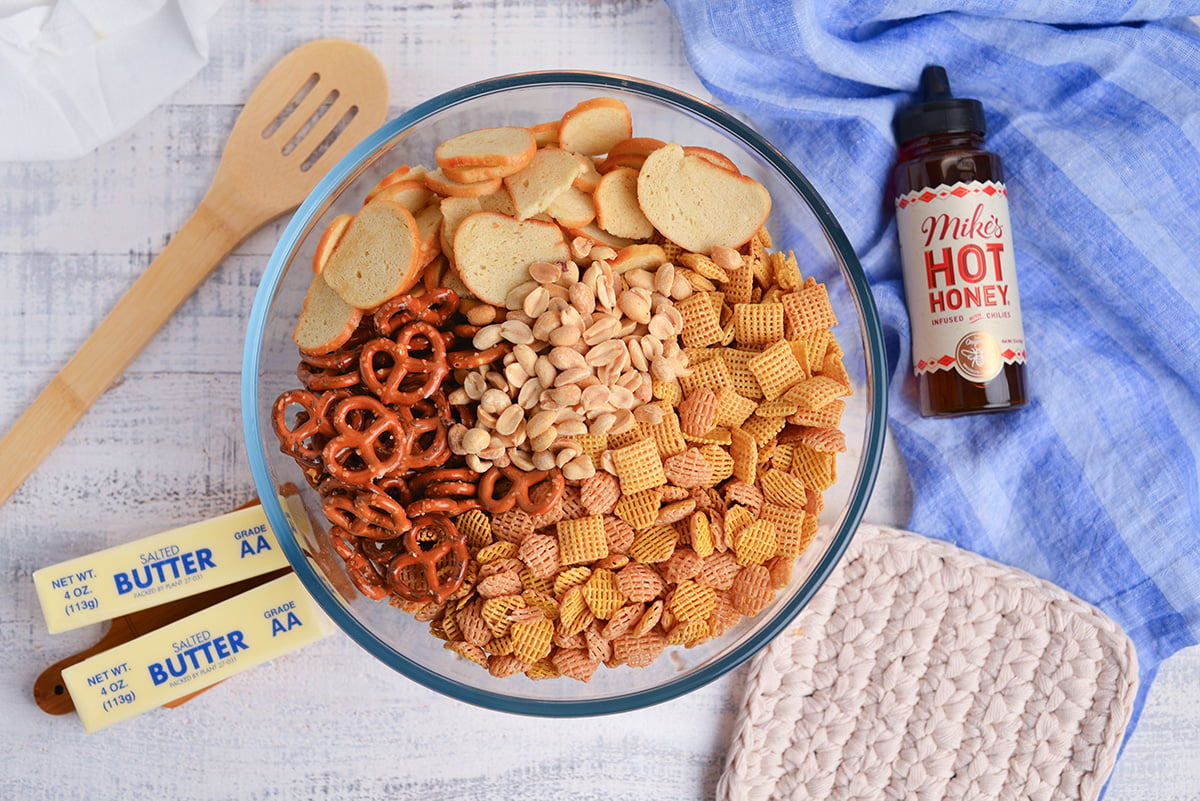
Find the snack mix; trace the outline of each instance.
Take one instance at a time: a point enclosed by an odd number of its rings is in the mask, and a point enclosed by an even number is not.
[[[599,665],[645,667],[671,646],[695,647],[764,609],[790,581],[793,563],[812,540],[845,440],[838,427],[850,384],[832,328],[837,323],[824,285],[802,275],[793,253],[774,250],[764,224],[771,205],[766,190],[721,153],[633,136],[629,111],[619,99],[593,98],[543,126],[470,131],[437,147],[435,169],[403,166],[380,181],[357,213],[333,219],[316,250],[313,279],[296,330],[299,387],[279,395],[271,419],[284,453],[293,457],[322,499],[332,545],[360,593],[412,613],[452,650],[497,675],[589,680]]]

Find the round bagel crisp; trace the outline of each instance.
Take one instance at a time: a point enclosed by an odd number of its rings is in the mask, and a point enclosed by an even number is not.
[[[372,309],[394,296],[411,288],[420,275],[421,238],[417,224],[411,212],[400,205],[387,199],[378,198],[360,209],[326,263],[322,275],[331,288],[348,303],[360,309]]]
[[[320,355],[332,352],[346,342],[356,329],[361,319],[362,310],[347,303],[329,287],[321,274],[314,276],[306,293],[301,312],[293,333],[293,340],[302,352],[311,355]]]
[[[458,226],[453,243],[454,261],[460,278],[476,297],[488,303],[503,307],[509,292],[529,279],[529,264],[540,261],[557,262],[571,258],[569,248],[557,224],[532,219],[519,221],[502,214],[484,211],[469,215]]]
[[[596,97],[581,102],[563,115],[559,128],[558,138],[561,149],[585,155],[593,156],[608,152],[613,146],[632,137],[632,118],[628,107],[620,100],[610,97]]]
[[[460,134],[444,141],[435,149],[435,160],[440,168],[460,169],[474,167],[510,166],[518,170],[530,161],[537,149],[536,139],[528,128],[511,126],[479,129]]]
[[[648,156],[639,173],[637,185],[638,203],[645,215],[664,236],[689,251],[707,254],[717,245],[736,249],[748,241],[763,225],[771,210],[771,195],[759,182],[715,164],[707,158],[686,153],[679,144],[669,144]]]

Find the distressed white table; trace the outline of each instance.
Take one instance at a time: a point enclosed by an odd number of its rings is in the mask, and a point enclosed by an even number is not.
[[[47,635],[30,579],[38,567],[226,511],[254,494],[241,442],[238,386],[243,330],[254,291],[282,222],[251,238],[218,270],[0,512],[0,617],[1,799],[272,799],[343,798],[698,799],[712,796],[722,766],[744,670],[678,700],[645,711],[586,720],[540,720],[490,713],[438,696],[388,671],[340,634],[241,675],[176,710],[158,710],[89,737],[72,717],[47,717],[31,701],[32,681],[45,666],[96,641],[100,627],[54,636]],[[226,133],[254,82],[288,49],[310,38],[333,35],[361,41],[381,57],[391,78],[393,112],[471,80],[525,69],[580,68],[629,73],[706,95],[686,63],[671,13],[660,0],[589,3],[583,0],[431,0],[418,4],[261,2],[228,1],[210,25],[211,61],[199,76],[129,132],[86,157],[66,163],[0,164],[0,339],[6,383],[0,395],[0,427],[6,430],[187,217],[211,179]],[[1111,801],[1200,798],[1200,653],[1193,649],[1167,661],[1107,797]],[[908,484],[891,448],[868,519],[900,525],[908,507]]]

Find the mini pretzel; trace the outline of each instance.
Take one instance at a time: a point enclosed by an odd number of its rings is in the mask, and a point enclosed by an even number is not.
[[[477,486],[478,474],[467,468],[445,468],[418,473],[409,484],[414,492],[423,492],[426,497],[409,504],[408,512],[414,516],[432,513],[439,513],[454,517],[468,510],[481,508],[477,496]]]
[[[307,361],[302,360],[297,367],[296,374],[302,385],[310,391],[319,392],[335,389],[344,389],[353,387],[360,382],[360,372],[356,364],[350,368],[329,368],[319,367]]]
[[[390,594],[384,580],[375,564],[361,553],[354,553],[345,559],[346,569],[350,579],[363,595],[373,600],[382,600]]]
[[[360,492],[351,497],[346,495],[333,495],[326,498],[322,506],[323,511],[330,522],[355,536],[375,540],[386,540],[395,539],[410,528],[411,524],[402,505],[390,496],[381,492]]]
[[[482,351],[471,350],[465,351],[454,351],[446,354],[447,361],[451,369],[472,369],[498,361],[512,351],[512,345],[508,343],[501,343]]]
[[[386,302],[374,313],[372,320],[375,330],[380,334],[388,337],[407,324],[418,321],[439,327],[457,311],[460,299],[452,290],[444,288],[429,290],[420,296],[402,294]]]
[[[406,325],[397,332],[394,339],[380,337],[365,343],[360,356],[359,369],[362,384],[386,404],[409,405],[428,397],[439,388],[449,371],[444,340],[436,328],[426,322],[416,321]],[[424,340],[428,345],[428,356],[414,356],[413,339]],[[391,366],[381,368],[376,366],[376,358],[382,354],[391,358]],[[416,388],[405,388],[420,381]]]
[[[445,403],[445,413],[439,407],[439,403],[432,404],[425,402],[401,409],[397,413],[398,418],[410,435],[411,443],[407,454],[401,466],[402,469],[422,471],[442,466],[451,456],[448,434],[449,407],[443,396],[440,403]]]
[[[406,505],[413,500],[413,492],[405,478],[393,474],[389,474],[375,480],[375,488],[391,497],[402,505]]]
[[[407,551],[390,560],[387,569],[388,585],[395,594],[406,600],[417,602],[433,600],[441,604],[462,585],[469,559],[464,536],[447,516],[437,514],[414,516],[412,528],[402,536]],[[425,580],[425,587],[414,587],[405,576],[406,568],[419,567]],[[451,559],[446,576],[439,575],[438,564],[447,558]]]
[[[483,509],[494,514],[506,512],[518,506],[529,515],[545,514],[562,499],[565,483],[561,470],[556,468],[548,471],[523,471],[512,464],[502,468],[493,466],[480,478],[478,488],[478,499]],[[551,489],[538,503],[530,499],[530,490],[546,481]],[[506,479],[510,486],[500,497],[495,497],[496,485],[501,478]]]
[[[423,492],[430,497],[451,497],[468,495],[475,496],[478,473],[468,468],[445,468],[421,473],[411,479],[408,483],[410,489],[414,492]]]
[[[329,474],[350,485],[363,486],[399,468],[408,457],[412,444],[412,433],[402,425],[397,414],[374,397],[357,395],[343,399],[334,407],[330,420],[337,434],[326,443],[322,454],[325,468]],[[356,412],[362,412],[355,420],[347,419]]]
[[[430,497],[415,501],[407,509],[408,513],[415,517],[433,514],[438,514],[453,518],[467,511],[481,508],[478,498],[473,497]]]
[[[320,466],[319,458],[326,440],[335,433],[328,421],[319,411],[320,402],[318,396],[307,390],[291,390],[281,394],[273,404],[271,418],[272,426],[280,442],[281,451],[307,466],[316,468]],[[293,404],[302,407],[290,429],[287,421],[287,411]]]

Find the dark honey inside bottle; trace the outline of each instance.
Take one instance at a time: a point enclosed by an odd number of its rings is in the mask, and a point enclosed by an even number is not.
[[[982,305],[1001,296],[1001,287],[983,283],[995,277],[1007,284],[1002,291],[1016,301],[1016,274],[1009,261],[1003,271],[999,260],[994,260],[994,274],[987,272],[991,265],[978,252],[1008,248],[1007,259],[1011,259],[1011,236],[1007,230],[993,242],[953,236],[961,229],[968,232],[984,208],[984,218],[1003,195],[1003,219],[1007,221],[1007,202],[1001,158],[984,149],[985,121],[979,101],[952,97],[944,68],[931,65],[921,75],[923,102],[900,111],[894,123],[901,150],[893,176],[899,226],[920,225],[922,233],[900,231],[907,300],[914,331],[914,362],[921,413],[926,416],[948,416],[1006,410],[1028,403],[1023,333],[1020,328],[1019,304],[1012,308]],[[1016,315],[1016,335],[1008,334],[995,348],[1003,363],[993,375],[976,375],[957,364],[944,369],[922,369],[918,327],[961,317],[968,321],[978,316],[976,338],[988,339],[989,315]],[[941,360],[925,360],[942,366],[951,356],[948,345]],[[932,243],[926,240],[941,231],[945,240]],[[930,337],[944,335],[951,327],[948,323]],[[929,203],[929,209],[915,210],[923,202]],[[901,199],[907,196],[911,204],[902,206]],[[942,197],[924,201],[931,193]],[[977,284],[968,282],[983,273]],[[957,301],[962,309],[948,308]],[[1019,357],[1003,355],[1014,351]]]

